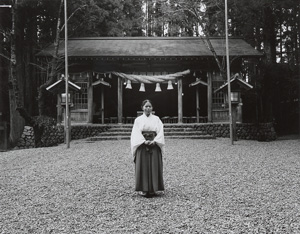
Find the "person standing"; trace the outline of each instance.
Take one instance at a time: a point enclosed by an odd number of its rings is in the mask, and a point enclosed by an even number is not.
[[[163,163],[162,158],[164,151],[165,142],[164,137],[164,133],[163,124],[159,117],[153,114],[152,113],[153,107],[151,101],[147,99],[142,102],[142,106],[143,114],[135,119],[131,134],[131,152],[134,158],[135,168],[135,190],[140,192],[141,195],[148,197],[154,196],[156,191],[164,191],[163,172]]]

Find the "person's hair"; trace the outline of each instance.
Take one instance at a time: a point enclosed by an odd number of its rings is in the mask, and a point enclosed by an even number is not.
[[[143,101],[141,105],[142,110],[143,108],[143,107],[148,101],[152,106],[153,108],[153,105],[151,101],[152,100],[147,99]]]

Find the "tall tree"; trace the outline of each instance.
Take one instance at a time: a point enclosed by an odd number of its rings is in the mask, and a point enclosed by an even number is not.
[[[284,66],[278,66],[278,62],[289,63],[293,66],[298,65],[299,67],[299,60],[297,60],[299,53],[299,30],[292,30],[298,28],[300,19],[299,12],[299,4],[293,0],[265,0],[261,1],[251,0],[250,1],[242,0],[238,1],[234,0],[231,5],[231,15],[233,31],[233,35],[241,35],[250,43],[265,54],[265,59],[262,61],[260,66],[261,74],[257,79],[258,82],[257,89],[260,99],[260,121],[272,121],[274,116],[273,109],[276,105],[272,104],[278,95],[277,95],[275,87],[277,80],[275,79],[273,71],[275,70],[285,76],[293,73],[285,73],[283,67]]]
[[[0,9],[0,111],[1,115],[0,117],[0,121],[4,121],[9,122],[9,117],[8,84],[9,69],[10,59],[10,46],[9,42],[8,37],[11,27],[11,8],[9,8],[10,1],[8,0],[6,1],[2,1],[1,4],[5,4],[5,8],[3,5]]]
[[[20,115],[17,109],[20,108],[24,100],[23,92],[20,92],[20,87],[23,87],[23,83],[20,78],[20,66],[18,66],[20,62],[20,54],[17,54],[19,43],[16,43],[19,41],[20,33],[19,27],[16,26],[20,23],[18,16],[18,4],[17,0],[13,0],[12,3],[12,15],[11,38],[11,42],[10,67],[9,82],[10,88],[9,92],[10,114],[10,142],[13,146],[17,141],[22,133],[25,121]]]
[[[141,1],[135,0],[124,0],[120,1],[114,0],[77,0],[68,7],[69,15],[81,8],[69,21],[69,33],[70,37],[76,37],[84,35],[87,36],[142,36],[142,22],[143,18],[142,5]]]
[[[34,64],[34,55],[36,51],[36,45],[38,36],[37,15],[40,15],[39,6],[40,1],[21,1],[13,0],[9,2],[12,6],[11,15],[11,25],[5,33],[6,40],[10,42],[9,50],[7,50],[5,56],[9,61],[9,81],[10,129],[10,142],[12,146],[14,146],[22,133],[25,122],[30,125],[36,125],[36,121],[31,117],[35,111],[32,107],[35,100],[35,93],[32,87],[35,81],[32,77],[34,77],[34,70],[32,64]]]

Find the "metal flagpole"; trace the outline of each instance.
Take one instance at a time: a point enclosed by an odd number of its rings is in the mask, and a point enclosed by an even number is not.
[[[231,92],[230,75],[230,64],[229,55],[228,30],[228,13],[227,4],[227,0],[225,0],[225,26],[226,44],[226,55],[227,73],[228,93],[228,97],[229,113],[229,117],[230,133],[230,137],[231,143],[233,146],[233,133],[232,114],[231,97]]]
[[[65,113],[66,122],[65,120],[66,125],[65,129],[66,129],[65,135],[67,148],[70,148],[70,129],[69,110],[69,92],[68,81],[69,77],[68,72],[68,43],[67,24],[67,0],[65,0],[64,3],[64,12],[65,30],[65,84],[66,102],[66,109]]]

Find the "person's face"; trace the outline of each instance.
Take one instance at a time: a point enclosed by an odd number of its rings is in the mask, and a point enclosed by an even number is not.
[[[149,115],[152,111],[152,106],[150,102],[146,102],[144,106],[143,105],[143,110],[146,115]]]

